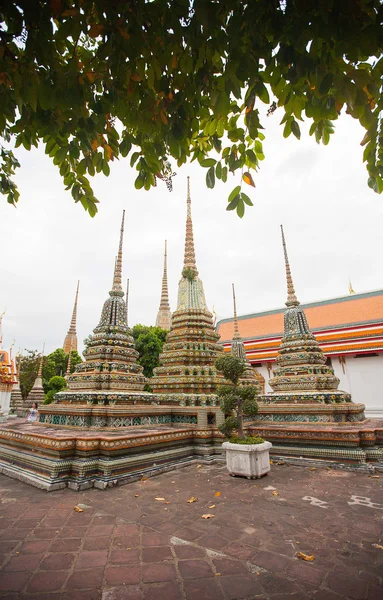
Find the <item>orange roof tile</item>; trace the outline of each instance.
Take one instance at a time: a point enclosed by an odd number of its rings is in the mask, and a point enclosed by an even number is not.
[[[334,329],[338,326],[351,326],[357,324],[369,322],[383,322],[383,289],[378,291],[332,299],[325,301],[303,305],[309,325],[312,330]],[[279,336],[283,333],[283,319],[284,309],[242,316],[238,317],[240,334],[245,339]],[[231,341],[233,334],[233,319],[225,319],[218,322],[217,330],[221,337],[221,342]]]

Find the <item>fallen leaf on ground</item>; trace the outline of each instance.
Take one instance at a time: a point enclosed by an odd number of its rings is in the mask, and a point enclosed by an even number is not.
[[[166,501],[165,504],[171,504],[171,502],[170,501]]]
[[[280,461],[275,464],[279,465],[283,465],[287,464],[283,461]]]
[[[214,503],[213,505],[211,505],[207,508],[211,509],[214,509],[216,506]]]
[[[275,489],[273,492],[272,490],[272,495],[277,496],[279,496],[279,494]]]
[[[143,482],[149,481],[148,480],[148,478],[142,477],[140,481]]]
[[[158,501],[165,501],[165,498],[161,497],[155,497],[155,500]]]
[[[309,469],[310,471],[314,471],[318,469],[314,467]]]
[[[193,503],[198,501],[198,499],[199,498],[195,497],[192,496],[188,501],[187,499],[187,503]]]
[[[217,577],[221,575],[220,573],[216,573],[215,576]]]
[[[314,561],[315,559],[315,555],[307,555],[302,552],[299,552],[296,556],[302,560],[307,561]]]
[[[139,497],[139,494],[135,494],[135,497]]]
[[[215,497],[219,497],[221,494],[218,490],[214,495]]]
[[[203,465],[198,464],[196,467],[197,468],[199,468]]]
[[[131,550],[131,547],[127,547],[126,550],[129,550],[127,551]]]
[[[83,512],[83,509],[79,508],[81,507],[75,506],[74,505],[74,509],[75,511],[80,513]]]
[[[214,518],[215,515],[213,514],[203,514],[201,518],[205,519]]]
[[[383,545],[382,545],[375,543],[373,544],[372,545],[372,546],[378,549],[379,549],[383,550]]]
[[[370,474],[369,478],[373,478],[378,479],[381,477],[377,475],[373,475],[371,476]]]
[[[296,541],[296,544],[300,544],[300,542],[298,541]]]

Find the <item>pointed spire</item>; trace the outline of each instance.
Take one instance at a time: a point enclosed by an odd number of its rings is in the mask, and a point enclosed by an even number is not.
[[[351,295],[355,294],[355,292],[352,285],[351,280],[349,277],[349,291],[350,295]]]
[[[283,226],[281,225],[282,242],[283,246],[285,262],[286,269],[286,273],[287,287],[288,297],[286,302],[286,306],[298,306],[299,302],[295,294],[294,286],[292,278],[287,252],[286,244],[284,235]]]
[[[118,252],[115,264],[112,291],[115,292],[123,292],[122,289],[122,255],[123,241],[124,229],[125,209],[123,212],[120,233],[120,238]]]
[[[43,360],[44,357],[45,343],[44,343],[42,351],[40,358],[39,367],[37,377],[37,379],[42,379]]]
[[[70,348],[77,350],[77,333],[76,329],[77,325],[77,310],[79,289],[79,285],[80,281],[78,280],[73,311],[69,329],[64,341],[63,348],[64,352],[68,353]]]
[[[187,179],[187,208],[186,231],[185,244],[184,265],[184,269],[189,269],[193,271],[195,277],[198,275],[198,271],[196,265],[193,232],[193,227],[191,213],[191,205],[190,182],[190,176]]]
[[[234,283],[232,283],[233,302],[234,314],[234,329],[233,340],[241,340],[241,337],[239,331],[238,321],[236,307],[236,300]]]
[[[156,326],[160,327],[164,329],[170,330],[171,324],[171,315],[169,301],[168,289],[167,268],[167,240],[165,240],[164,261],[164,268],[163,272],[160,305],[156,320]]]
[[[72,348],[71,346],[68,355],[67,367],[65,375],[65,380],[69,375],[70,377],[71,371],[71,356]]]
[[[126,315],[127,327],[128,325],[128,311],[129,293],[129,278],[127,279],[126,294]]]

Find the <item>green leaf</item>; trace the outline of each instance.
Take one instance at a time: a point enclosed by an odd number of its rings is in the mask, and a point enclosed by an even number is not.
[[[329,72],[324,77],[321,82],[319,87],[319,91],[320,95],[326,95],[329,91],[333,83],[334,78],[333,74]]]
[[[229,211],[234,210],[237,206],[240,200],[240,196],[238,193],[229,203],[227,206],[226,210]]]
[[[240,199],[237,206],[237,213],[240,218],[241,218],[244,216],[245,210],[245,205],[242,199]]]
[[[207,187],[211,189],[214,188],[215,184],[215,173],[214,166],[210,167],[206,175],[206,181]]]
[[[216,164],[216,160],[212,158],[207,158],[200,161],[199,161],[201,166],[204,167],[211,167],[215,165]]]
[[[237,186],[233,189],[228,198],[228,201],[229,203],[240,193],[241,189],[241,185]]]
[[[242,200],[249,206],[253,206],[253,203],[249,197],[243,192],[242,191],[241,196]]]
[[[300,128],[298,123],[294,118],[291,123],[291,130],[292,132],[298,140],[300,139],[301,135]]]
[[[143,187],[145,183],[145,179],[143,175],[141,174],[139,174],[136,179],[134,184],[136,189],[138,190],[142,188]]]

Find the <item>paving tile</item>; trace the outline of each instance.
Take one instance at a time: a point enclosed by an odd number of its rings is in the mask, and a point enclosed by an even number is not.
[[[19,591],[23,589],[30,577],[30,573],[11,572],[9,573],[0,573],[0,592],[6,592]]]
[[[102,593],[101,589],[83,590],[72,590],[68,592],[65,592],[60,596],[60,600],[102,600]],[[27,600],[33,600],[31,598]],[[37,599],[40,600],[40,598]]]
[[[167,545],[169,542],[169,536],[165,534],[163,534],[152,532],[154,533],[147,533],[143,534],[142,539],[142,545],[145,546],[160,546]]]
[[[41,554],[21,554],[12,557],[8,563],[2,568],[4,572],[14,571],[29,572],[33,572],[39,565],[43,558],[44,554],[40,553]]]
[[[183,598],[181,587],[179,583],[175,581],[171,581],[163,583],[154,585],[144,585],[143,596],[143,600],[179,600]],[[213,598],[210,600],[214,600]]]
[[[223,558],[221,559],[213,559],[213,563],[217,573],[219,573],[222,575],[227,575],[232,574],[237,575],[242,573],[248,575],[249,571],[246,565],[239,561]]]
[[[63,539],[59,538],[54,540],[49,547],[49,552],[53,553],[58,552],[58,553],[65,552],[76,552],[80,547],[82,543],[82,538],[67,538]],[[93,549],[97,549],[94,546]],[[85,541],[84,544],[85,547]]]
[[[112,533],[114,528],[113,525],[108,524],[104,525],[96,525],[92,524],[89,529],[87,536],[88,537],[110,536]]]
[[[117,549],[113,548],[110,553],[109,558],[109,562],[112,564],[125,564],[140,563],[140,553],[138,548],[133,548],[129,549],[122,547],[121,549]]]
[[[68,570],[71,566],[74,561],[75,557],[75,553],[53,553],[48,556],[41,562],[40,567],[41,570]]]
[[[229,575],[219,577],[219,582],[228,600],[234,600],[247,599],[253,596],[264,593],[260,585],[254,578],[249,575]]]
[[[214,580],[209,579],[193,580],[189,580],[184,582],[184,592],[187,600],[224,600],[224,596],[222,590],[219,586],[216,580],[217,578],[212,579]]]
[[[144,583],[151,583],[168,581],[175,580],[177,577],[176,569],[174,564],[160,563],[150,563],[142,565],[142,579]]]
[[[48,538],[48,540],[33,541],[29,542],[28,541],[24,543],[17,549],[20,554],[28,554],[30,553],[37,554],[46,552],[51,546],[52,542]]]
[[[140,567],[137,565],[130,565],[128,566],[108,566],[105,571],[105,579],[106,583],[110,586],[131,585],[138,584],[140,581]]]
[[[172,559],[173,557],[170,546],[149,546],[143,548],[142,555],[142,561],[145,563],[149,563],[163,561]]]
[[[31,593],[44,592],[51,592],[60,590],[60,589],[64,582],[67,577],[67,572],[62,571],[38,573],[33,574],[27,586],[27,591]]]
[[[107,558],[108,550],[95,550],[93,551],[83,551],[79,554],[77,559],[75,563],[75,569],[82,569],[96,567],[101,566],[105,566]]]
[[[359,579],[357,576],[353,577],[347,577],[339,573],[332,572],[327,576],[326,584],[330,589],[339,594],[343,594],[345,597],[357,600],[364,600],[367,590],[367,583]]]
[[[188,545],[174,545],[173,548],[175,552],[178,559],[204,558],[206,557],[206,553],[203,549],[196,546]]]
[[[87,588],[96,588],[100,586],[102,582],[104,573],[104,567],[97,567],[99,568],[84,569],[76,570],[71,574],[66,583],[66,590],[82,589]]]
[[[199,579],[209,577],[213,577],[214,573],[212,568],[208,562],[204,560],[194,559],[180,561],[178,565],[180,574],[183,579]]]
[[[143,593],[140,587],[135,585],[123,585],[125,586],[112,587],[104,588],[102,595],[102,600],[142,600],[143,596]],[[157,596],[157,600],[161,600],[161,596]]]

